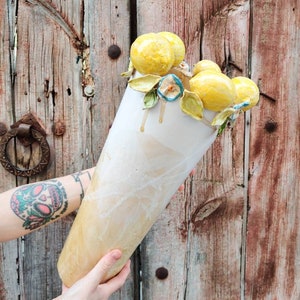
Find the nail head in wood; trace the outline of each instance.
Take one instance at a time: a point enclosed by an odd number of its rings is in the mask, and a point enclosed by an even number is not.
[[[270,120],[266,122],[264,128],[268,133],[272,133],[276,131],[278,127],[278,126],[277,122]]]
[[[59,136],[65,135],[64,134],[66,130],[66,127],[64,122],[60,120],[56,121],[58,122],[55,122],[52,128],[52,130],[54,134],[54,135]]]
[[[84,87],[84,92],[85,96],[90,97],[94,96],[95,92],[94,87],[90,85],[88,85]]]
[[[108,49],[108,56],[112,59],[117,59],[121,54],[121,50],[119,46],[114,44],[115,45],[111,45]]]
[[[161,267],[157,269],[156,272],[156,276],[158,279],[163,280],[167,278],[168,276],[168,271],[165,267]]]

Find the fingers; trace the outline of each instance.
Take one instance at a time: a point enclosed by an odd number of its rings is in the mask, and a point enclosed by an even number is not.
[[[121,288],[125,282],[127,277],[130,272],[130,261],[128,261],[118,275],[103,284],[99,283],[103,280],[107,273],[113,266],[121,257],[122,255],[121,251],[116,249],[103,256],[91,271],[84,277],[78,281],[69,289],[63,286],[63,299],[104,299],[108,299],[111,294]]]
[[[196,171],[195,167],[190,173],[190,177],[191,176],[195,175]]]
[[[184,191],[184,184],[181,184],[178,189],[179,193],[180,192]],[[195,175],[196,171],[195,167],[190,173],[189,175],[191,176]]]
[[[178,189],[179,193],[180,192],[184,191],[184,184],[181,184]]]
[[[106,274],[119,259],[121,258],[122,254],[120,250],[116,249],[110,252],[104,256],[102,258],[95,266],[86,276],[87,282],[89,282],[89,285],[97,285],[102,281]]]
[[[129,260],[122,269],[119,274],[118,274],[114,277],[101,286],[103,287],[101,288],[105,289],[105,292],[110,295],[122,287],[126,280],[130,272],[130,260]]]
[[[70,288],[66,287],[62,282],[62,293],[68,290]]]

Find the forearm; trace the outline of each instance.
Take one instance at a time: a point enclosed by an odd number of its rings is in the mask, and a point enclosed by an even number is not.
[[[89,185],[94,169],[93,168],[62,177],[21,186],[10,190],[0,194],[0,242],[7,241],[21,236],[31,232],[56,220],[71,213],[79,207],[85,191]]]

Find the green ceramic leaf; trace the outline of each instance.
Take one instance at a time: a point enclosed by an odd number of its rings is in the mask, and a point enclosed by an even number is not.
[[[218,114],[216,115],[211,124],[213,126],[220,126],[226,122],[226,121],[236,110],[233,108],[226,108]]]
[[[188,115],[198,120],[201,120],[203,117],[203,104],[199,97],[194,93],[187,90],[184,90],[184,93],[181,99],[180,100],[180,106],[182,111]]]
[[[228,122],[228,119],[226,119],[226,121],[219,127],[217,135],[218,135],[218,136],[222,134],[222,133],[225,129]]]
[[[130,81],[129,79],[129,85],[132,89],[137,90],[137,91],[146,93],[152,90],[155,85],[160,81],[161,77],[157,75],[149,74],[144,76],[131,79]]]
[[[152,90],[145,95],[144,100],[144,108],[147,109],[154,107],[158,102],[158,97],[156,92],[154,89]]]

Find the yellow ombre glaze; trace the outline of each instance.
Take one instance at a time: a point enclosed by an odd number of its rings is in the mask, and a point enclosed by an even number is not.
[[[184,60],[185,56],[185,52],[186,52],[184,43],[183,42],[179,36],[173,33],[169,32],[159,32],[158,34],[166,38],[170,43],[173,49],[174,53],[174,61],[173,66],[177,66]]]
[[[161,35],[154,33],[147,33],[139,36],[134,42],[131,47],[130,52],[130,58],[132,63],[134,67],[139,73],[144,74],[165,75],[170,70],[174,63],[175,58],[173,49],[170,43],[166,38]]]
[[[259,90],[256,84],[250,79],[246,77],[239,76],[232,79],[232,81],[235,85],[236,93],[237,96],[234,102],[234,104],[238,104],[248,100],[250,101],[250,105],[241,109],[245,111],[251,108],[257,104],[259,100]]]
[[[221,73],[209,70],[207,70],[199,73],[195,76],[190,79],[190,88],[192,92],[196,93],[203,103],[205,109],[218,112],[222,110],[231,105],[233,105],[236,97],[236,93],[234,84],[229,77]]]

